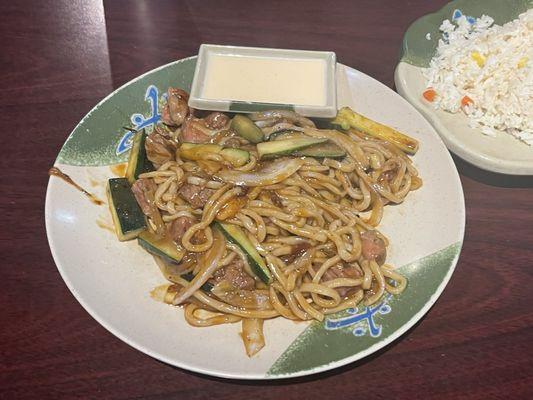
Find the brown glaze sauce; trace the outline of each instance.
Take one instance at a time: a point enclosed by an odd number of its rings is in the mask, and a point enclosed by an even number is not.
[[[53,167],[49,169],[48,173],[50,176],[54,176],[58,177],[64,181],[71,185],[88,197],[91,202],[97,205],[101,205],[105,203],[91,193],[87,191],[75,182],[73,181],[71,177],[64,173],[56,167]]]
[[[120,177],[124,177],[126,172],[127,167],[127,163],[121,163],[123,164],[119,164],[113,165],[109,167],[112,173],[117,176]]]
[[[95,187],[100,186],[100,182],[97,180],[91,177],[89,177],[89,182],[91,186],[91,187]]]
[[[108,224],[107,221],[102,220],[100,219],[96,219],[96,224],[101,228],[109,231],[113,233],[115,233],[115,231],[114,227]]]

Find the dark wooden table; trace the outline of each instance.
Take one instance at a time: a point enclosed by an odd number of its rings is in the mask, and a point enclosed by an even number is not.
[[[463,251],[456,271],[444,294],[423,321],[393,345],[362,362],[317,376],[282,382],[246,382],[209,378],[167,366],[127,346],[95,322],[74,299],[61,279],[50,254],[44,227],[44,197],[48,179],[47,171],[71,129],[96,102],[117,87],[140,74],[167,62],[195,54],[200,43],[212,43],[336,51],[339,60],[393,87],[393,73],[404,29],[415,19],[442,6],[445,0],[289,1],[106,1],[65,0],[18,1],[4,1],[0,6],[0,121],[3,128],[0,185],[0,207],[3,223],[0,239],[1,302],[0,321],[0,399],[127,398],[165,399],[372,398],[468,399],[533,398],[533,178],[511,177],[485,173],[456,158],[466,197],[467,227]]]

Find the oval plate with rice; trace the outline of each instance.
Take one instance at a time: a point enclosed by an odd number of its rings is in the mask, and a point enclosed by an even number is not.
[[[439,28],[444,20],[455,22],[462,14],[470,20],[486,15],[494,19],[494,24],[501,25],[514,20],[520,15],[533,7],[533,0],[457,0],[449,3],[437,12],[426,15],[414,22],[405,33],[400,61],[395,72],[395,82],[398,92],[420,111],[433,125],[449,149],[462,158],[480,168],[493,172],[516,175],[533,175],[533,147],[507,133],[496,131],[490,136],[482,133],[481,127],[473,128],[469,119],[462,111],[452,113],[435,108],[434,103],[428,101],[422,96],[429,84],[424,74],[436,52],[442,33]],[[533,144],[533,137],[529,137],[529,142]],[[531,75],[531,65],[528,65],[529,71]],[[528,122],[531,128],[531,117]]]

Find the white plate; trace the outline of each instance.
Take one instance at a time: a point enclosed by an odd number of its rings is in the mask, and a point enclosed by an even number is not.
[[[448,151],[429,123],[407,102],[381,83],[354,69],[337,65],[338,106],[349,106],[366,115],[410,134],[420,141],[420,149],[413,160],[425,183],[422,188],[410,194],[402,205],[387,207],[380,228],[391,240],[388,261],[399,267],[409,280],[409,286],[401,296],[385,299],[375,308],[359,307],[348,327],[337,330],[327,330],[324,323],[294,323],[280,318],[265,323],[266,347],[252,359],[246,357],[239,333],[239,324],[202,328],[191,327],[184,320],[182,310],[152,300],[149,295],[151,289],[165,282],[152,258],[134,242],[119,243],[113,233],[97,225],[110,224],[107,206],[95,206],[76,190],[55,177],[50,178],[46,199],[46,228],[53,256],[61,275],[76,298],[95,319],[116,336],[137,349],[164,362],[189,370],[222,377],[248,379],[276,379],[311,374],[341,366],[371,354],[394,340],[411,327],[428,311],[445,287],[457,262],[463,238],[465,217],[463,193],[458,175]],[[158,118],[161,94],[170,85],[189,89],[196,59],[189,58],[156,69],[123,86],[98,104],[80,123],[66,141],[55,164],[80,184],[104,199],[104,184],[113,174],[109,165],[125,161],[128,135],[121,127],[128,124],[150,127]]]

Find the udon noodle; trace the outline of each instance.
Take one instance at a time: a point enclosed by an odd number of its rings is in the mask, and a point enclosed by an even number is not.
[[[411,191],[420,187],[422,182],[409,157],[393,144],[354,130],[343,132],[330,129],[317,129],[312,121],[290,112],[270,112],[251,114],[251,118],[268,138],[278,127],[308,137],[326,139],[346,152],[343,158],[287,156],[261,161],[255,144],[236,134],[227,116],[216,112],[199,119],[198,111],[188,110],[178,100],[186,99],[186,93],[169,89],[169,102],[162,116],[168,126],[160,126],[147,138],[146,151],[156,170],[140,174],[132,189],[147,216],[150,229],[159,235],[171,237],[185,256],[180,264],[170,263],[156,256],[156,261],[170,283],[153,290],[153,297],[169,304],[184,306],[185,319],[189,324],[199,327],[242,322],[244,343],[248,355],[253,355],[264,346],[263,320],[281,317],[292,320],[322,320],[328,315],[362,304],[370,305],[378,301],[384,293],[400,294],[407,285],[406,279],[385,262],[388,239],[376,229],[382,219],[385,205],[401,203]],[[217,221],[239,227],[265,262],[272,277],[271,283],[267,284],[257,277],[250,265],[250,259],[241,248],[228,240],[216,226]],[[203,151],[195,161],[184,157],[181,148],[183,142],[208,143],[247,151],[250,156],[246,163],[238,167],[231,165],[216,152]]]

